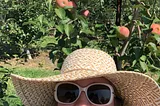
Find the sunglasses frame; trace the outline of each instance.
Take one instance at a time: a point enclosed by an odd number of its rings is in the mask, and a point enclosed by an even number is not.
[[[94,83],[87,85],[89,86],[84,87],[80,87],[79,85],[72,82],[60,82],[56,84],[54,91],[54,95],[55,99],[58,103],[65,104],[72,104],[76,102],[79,98],[82,92],[83,91],[84,91],[87,99],[90,103],[96,106],[100,106],[105,105],[106,106],[110,105],[113,101],[114,97],[114,90],[112,86],[108,84],[104,83]],[[91,101],[90,100],[87,95],[87,91],[89,87],[93,86],[94,85],[105,85],[105,86],[109,87],[109,88],[111,92],[111,96],[109,102],[106,104],[96,104]],[[70,103],[65,103],[58,100],[57,93],[57,88],[60,87],[58,86],[62,84],[72,84],[78,87],[79,89],[79,94],[75,101],[74,101]]]

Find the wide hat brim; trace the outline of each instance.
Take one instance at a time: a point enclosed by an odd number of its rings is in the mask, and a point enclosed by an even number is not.
[[[22,101],[25,106],[56,106],[57,103],[54,99],[54,88],[57,82],[66,81],[73,81],[97,77],[104,77],[113,83],[117,91],[119,96],[124,100],[124,106],[160,106],[160,89],[158,85],[153,79],[148,76],[141,73],[134,72],[128,71],[124,71],[110,72],[112,73],[107,72],[105,73],[88,70],[76,70],[74,71],[62,74],[44,78],[28,78],[12,74],[11,75],[12,80],[17,93],[20,97]]]

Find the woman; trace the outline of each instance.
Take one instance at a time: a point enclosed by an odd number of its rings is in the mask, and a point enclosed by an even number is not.
[[[124,106],[160,106],[160,89],[157,83],[153,79],[146,75],[140,73],[128,71],[117,71],[114,61],[108,54],[102,51],[94,49],[89,49],[85,48],[83,49],[79,49],[70,54],[65,60],[60,71],[62,74],[44,78],[27,78],[12,74],[11,77],[16,90],[21,99],[25,106],[120,106],[121,103]]]

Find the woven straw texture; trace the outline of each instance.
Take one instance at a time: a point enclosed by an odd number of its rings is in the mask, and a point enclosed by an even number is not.
[[[124,106],[160,106],[160,89],[158,85],[157,85],[155,81],[146,75],[139,73],[127,71],[117,71],[116,68],[114,61],[108,54],[102,51],[94,49],[89,49],[85,48],[83,49],[79,49],[75,51],[68,56],[67,57],[64,62],[61,69],[61,74],[50,77],[42,78],[27,78],[20,76],[12,74],[11,77],[15,88],[17,93],[20,97],[22,101],[25,106],[56,106],[56,103],[54,99],[54,87],[57,82],[66,81],[73,81],[83,79],[98,77],[104,77],[112,82],[116,88],[119,96],[124,100]]]

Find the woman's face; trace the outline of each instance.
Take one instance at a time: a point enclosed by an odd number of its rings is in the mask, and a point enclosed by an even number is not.
[[[77,101],[72,104],[62,104],[58,103],[58,106],[96,106],[92,104],[88,101],[88,100],[85,94],[86,93],[82,91],[80,95],[80,96]],[[75,81],[73,82],[77,84],[81,87],[85,87],[91,84],[96,83],[105,83],[110,84],[110,82],[104,78],[92,78],[90,79],[81,80]],[[115,106],[114,103],[114,99],[113,102],[109,105],[100,105],[103,106]]]

